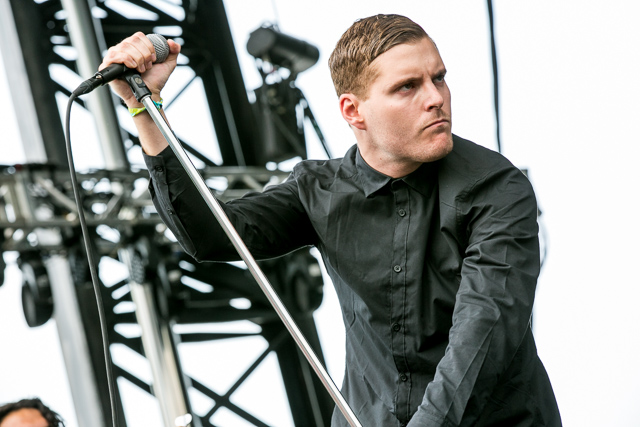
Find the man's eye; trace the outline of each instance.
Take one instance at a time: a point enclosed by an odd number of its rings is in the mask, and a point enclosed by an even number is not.
[[[415,84],[413,83],[407,83],[403,85],[399,88],[399,91],[408,91],[414,88],[415,86]]]
[[[434,80],[434,81],[439,83],[444,82],[445,78],[445,75],[443,74],[441,74],[437,76]]]

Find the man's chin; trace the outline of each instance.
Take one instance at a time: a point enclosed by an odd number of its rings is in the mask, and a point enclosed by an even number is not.
[[[447,132],[439,135],[430,142],[429,147],[429,151],[425,155],[426,159],[422,162],[431,162],[439,160],[443,158],[451,152],[453,148],[453,140],[451,132]]]

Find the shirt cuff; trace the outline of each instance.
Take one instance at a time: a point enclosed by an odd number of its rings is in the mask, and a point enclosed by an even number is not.
[[[158,165],[164,165],[164,162],[172,158],[175,158],[175,155],[172,150],[170,146],[167,146],[163,151],[159,153],[155,156],[148,155],[142,149],[143,158],[148,169],[151,170]]]
[[[184,169],[171,149],[168,147],[156,156],[142,155],[150,175],[149,190],[156,210],[162,220],[170,229],[187,254],[197,259],[194,243],[189,234],[179,215],[180,206],[184,206],[186,201],[177,201],[180,195],[184,193],[187,187],[193,183],[185,177]],[[177,202],[178,207],[174,206]]]

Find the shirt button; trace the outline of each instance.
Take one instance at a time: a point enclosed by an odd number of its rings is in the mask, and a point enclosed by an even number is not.
[[[156,172],[160,173],[164,171],[164,168],[163,167],[158,165],[159,166],[155,166],[154,169]]]
[[[400,208],[399,210],[398,208],[398,212],[399,216],[404,217],[406,215],[406,211],[404,209]]]
[[[395,265],[393,268],[393,270],[397,273],[399,273],[402,269],[403,268],[399,265]]]
[[[397,332],[400,331],[401,327],[402,326],[398,323],[394,323],[392,326],[393,331]]]
[[[403,374],[400,375],[400,380],[404,382],[406,382],[408,379],[407,375]]]

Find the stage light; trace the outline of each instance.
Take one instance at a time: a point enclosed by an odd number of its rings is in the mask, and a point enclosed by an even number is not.
[[[40,254],[35,252],[22,253],[18,261],[22,272],[23,279],[22,290],[22,303],[25,320],[30,327],[37,327],[46,323],[51,317],[54,309],[50,283],[48,275]]]
[[[5,275],[6,264],[3,257],[3,253],[0,247],[0,285],[1,287],[4,283]]]
[[[275,28],[271,26],[264,26],[257,29],[250,34],[247,44],[247,49],[249,53],[257,59],[260,59],[275,66],[286,68],[294,75],[299,73],[313,66],[319,60],[319,52],[318,48],[306,42],[284,34],[280,32]]]

